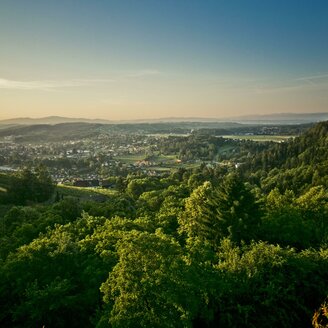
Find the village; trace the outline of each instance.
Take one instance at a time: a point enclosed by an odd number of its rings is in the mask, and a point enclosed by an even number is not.
[[[66,184],[78,187],[91,187],[114,188],[113,184],[105,178],[109,176],[125,176],[132,173],[140,173],[150,176],[160,176],[164,174],[173,167],[178,167],[182,164],[182,160],[173,155],[165,156],[158,152],[158,143],[164,136],[154,136],[138,134],[136,135],[123,135],[99,136],[96,138],[85,138],[78,140],[69,140],[62,142],[47,142],[17,143],[14,138],[3,138],[0,142],[0,171],[14,171],[25,166],[33,168],[41,164],[47,167],[55,183],[60,184]],[[183,164],[193,165],[196,161],[189,161]]]
[[[142,130],[138,131],[132,126],[127,126],[121,131],[99,130],[90,130],[88,124],[78,131],[79,125],[68,125],[68,128],[75,129],[64,135],[57,134],[48,139],[51,126],[46,127],[42,134],[38,137],[37,130],[27,126],[28,133],[24,135],[17,133],[0,135],[0,171],[14,171],[26,167],[33,169],[40,165],[46,166],[54,182],[59,185],[66,185],[80,187],[107,188],[108,189],[115,188],[115,182],[111,181],[110,177],[125,177],[129,175],[158,176],[165,176],[173,169],[183,168],[192,169],[204,164],[208,166],[225,166],[238,167],[242,164],[241,157],[249,157],[255,149],[265,149],[270,142],[283,142],[292,136],[289,134],[294,132],[295,126],[280,126],[256,127],[239,130],[230,135],[216,135],[214,130],[209,129],[191,130],[187,133],[178,133],[179,129],[175,128],[172,133],[149,133]]]

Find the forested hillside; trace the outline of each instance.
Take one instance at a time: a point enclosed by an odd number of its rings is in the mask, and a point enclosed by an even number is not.
[[[246,162],[242,170],[247,176],[252,176],[257,183],[267,192],[276,186],[281,191],[290,189],[299,194],[313,186],[322,185],[328,188],[328,122],[322,122],[315,125],[302,135],[286,143],[277,143],[272,145],[270,149],[263,152],[257,151],[256,155]]]
[[[100,135],[107,135],[118,134],[129,135],[138,133],[149,134],[188,134],[199,131],[202,133],[213,135],[242,134],[246,133],[257,134],[266,129],[273,130],[276,134],[289,135],[300,134],[314,124],[311,123],[284,125],[245,124],[230,122],[190,122],[173,122],[133,123],[109,124],[74,122],[76,123],[43,124],[19,125],[0,125],[0,138],[9,138],[13,139],[18,143],[37,142],[41,140],[50,142],[53,141],[78,140],[84,138],[96,138]]]
[[[98,199],[87,197],[54,186],[44,167],[0,176],[0,297],[2,306],[0,312],[0,327],[231,327],[279,328],[284,327],[327,327],[328,259],[328,121],[316,125],[299,137],[282,143],[272,143],[268,146],[245,142],[241,152],[221,155],[239,160],[238,166],[204,164],[192,169],[180,168],[161,176],[128,175],[124,178],[115,178],[115,190]],[[194,136],[186,144],[171,143],[170,147],[180,150],[184,156],[206,156],[224,143],[222,139],[213,140],[208,146]],[[200,146],[189,152],[194,141]],[[163,151],[169,147],[164,142]]]

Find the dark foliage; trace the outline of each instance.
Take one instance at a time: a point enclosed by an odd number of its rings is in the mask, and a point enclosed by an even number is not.
[[[328,294],[328,194],[327,190],[328,144],[328,122],[323,122],[313,127],[304,135],[282,144],[258,144],[240,141],[237,150],[230,154],[216,151],[227,146],[231,142],[198,133],[182,139],[169,138],[159,145],[164,153],[179,150],[181,158],[211,159],[218,156],[231,158],[243,164],[237,170],[225,166],[203,165],[191,170],[181,168],[163,177],[147,177],[143,175],[111,178],[118,186],[116,192],[98,200],[64,196],[54,192],[54,186],[44,166],[32,171],[26,169],[11,176],[1,175],[0,240],[0,327],[236,327],[270,328],[291,327],[321,327],[326,321],[327,305],[324,301]]]

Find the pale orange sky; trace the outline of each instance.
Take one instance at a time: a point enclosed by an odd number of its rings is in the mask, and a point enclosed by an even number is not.
[[[328,4],[314,6],[310,3],[299,6],[297,1],[249,1],[246,6],[242,0],[232,2],[208,1],[111,1],[44,1],[36,0],[24,1],[12,0],[2,2],[0,13],[0,118],[56,116],[98,118],[117,120],[170,117],[215,117],[219,118],[252,114],[266,114],[286,112],[328,112],[328,19]]]
[[[267,114],[277,112],[317,112],[326,110],[328,103],[326,93],[327,89],[326,78],[316,84],[304,83],[298,83],[292,80],[282,81],[283,87],[264,86],[260,83],[230,79],[214,82],[208,77],[208,82],[203,78],[195,77],[192,83],[182,76],[176,77],[159,73],[154,75],[124,78],[113,81],[109,78],[103,81],[75,79],[58,81],[54,80],[34,81],[6,81],[0,80],[0,93],[1,119],[16,117],[41,117],[53,115],[73,117],[102,118],[114,120],[125,119],[172,117],[225,117],[249,114]]]

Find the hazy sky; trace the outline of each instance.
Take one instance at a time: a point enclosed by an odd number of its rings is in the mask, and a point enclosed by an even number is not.
[[[0,0],[0,119],[25,116],[38,117],[52,115],[95,118],[124,119],[171,117],[224,117],[248,114],[283,112],[328,112],[328,0],[322,0],[170,0],[55,0]]]

